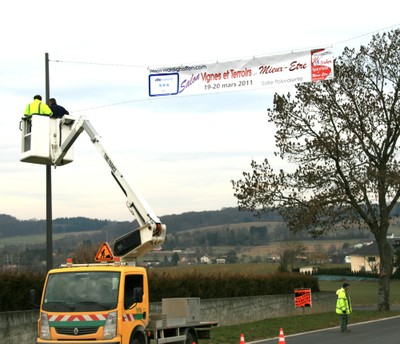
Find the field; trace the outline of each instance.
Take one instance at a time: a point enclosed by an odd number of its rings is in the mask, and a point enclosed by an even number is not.
[[[175,267],[171,267],[157,268],[157,272],[167,271],[172,274],[183,274],[188,271],[192,272],[195,271],[201,274],[219,273],[224,274],[224,273],[259,274],[267,274],[276,272],[279,264],[269,263],[249,264],[229,264],[197,265],[186,265]],[[351,292],[353,305],[358,306],[372,306],[376,305],[378,296],[378,280],[374,281],[351,281]],[[400,280],[393,280],[391,284],[391,305],[400,307]],[[338,281],[319,281],[319,284],[321,291],[335,291],[340,287],[344,280]],[[329,268],[342,267],[344,265],[338,265],[330,264],[323,267]]]
[[[28,235],[2,238],[0,244],[0,248],[9,245],[15,245],[19,246],[21,245],[25,245],[46,244],[46,234],[44,233],[42,234]],[[53,241],[65,238],[67,236],[77,236],[87,234],[95,234],[97,231],[80,231],[82,232],[62,233],[53,233]]]
[[[350,291],[353,305],[356,307],[374,306],[377,304],[378,296],[378,281],[367,282],[365,281],[350,281]],[[400,307],[400,280],[394,280],[391,284],[391,292],[390,299],[392,307]],[[319,281],[319,284],[321,291],[336,291],[340,287],[342,282],[323,281]]]
[[[337,251],[338,250],[343,248],[344,240],[335,240],[302,240],[298,242],[305,246],[306,252],[327,252],[331,247],[335,247]],[[244,253],[250,256],[263,256],[273,254],[279,252],[281,249],[282,242],[272,242],[271,244],[263,246],[256,246],[248,247],[244,250],[239,251],[242,255]],[[349,239],[345,241],[345,242],[350,245],[356,244],[360,241],[356,239]]]

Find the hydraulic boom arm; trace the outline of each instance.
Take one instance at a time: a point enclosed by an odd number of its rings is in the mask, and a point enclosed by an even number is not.
[[[137,220],[139,224],[139,228],[115,240],[113,250],[115,256],[119,256],[124,260],[134,259],[145,254],[164,242],[166,233],[166,227],[154,213],[142,196],[136,191],[132,189],[105,150],[100,141],[101,138],[88,120],[82,115],[73,126],[68,136],[54,153],[52,159],[54,166],[61,164],[63,157],[67,154],[68,150],[83,131],[87,133],[100,154],[104,159],[111,170],[111,173],[127,198],[127,207]],[[61,121],[60,125],[70,125],[75,120],[69,116],[65,116]]]

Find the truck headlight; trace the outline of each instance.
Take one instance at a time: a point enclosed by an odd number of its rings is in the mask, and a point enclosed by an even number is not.
[[[47,314],[42,312],[41,314],[40,323],[40,338],[43,339],[47,340],[51,339],[50,328],[49,324],[48,315]]]
[[[104,326],[103,337],[105,339],[110,339],[115,337],[117,333],[117,313],[116,311],[114,312],[110,312],[107,317],[107,319]]]

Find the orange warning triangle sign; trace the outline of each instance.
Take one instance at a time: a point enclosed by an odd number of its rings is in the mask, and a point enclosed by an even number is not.
[[[111,249],[107,242],[104,242],[97,253],[95,259],[97,261],[113,261],[114,259]]]

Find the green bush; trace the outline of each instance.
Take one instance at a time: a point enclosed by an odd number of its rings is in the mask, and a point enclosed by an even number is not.
[[[173,273],[155,269],[149,271],[149,290],[151,302],[161,301],[162,298],[181,297],[200,297],[200,299],[237,297],[292,293],[297,288],[311,288],[314,293],[319,291],[318,280],[311,276],[294,273],[253,274],[235,273],[199,273],[197,270],[183,273]],[[30,273],[0,273],[0,311],[10,311],[32,309],[39,304],[46,276]],[[30,304],[30,289],[35,289],[35,305]]]
[[[4,273],[0,273],[0,311],[10,311],[31,309],[37,307],[40,301],[42,291],[44,284],[45,276],[31,273],[21,273],[17,274],[13,273]],[[36,305],[30,304],[30,293],[31,289],[35,289],[35,301]]]
[[[319,291],[318,280],[309,275],[304,275],[296,273],[278,273],[261,275],[243,274],[236,273],[226,274],[217,273],[207,274],[202,274],[196,271],[185,274],[176,274],[165,272],[159,273],[152,269],[149,274],[149,286],[150,300],[154,302],[161,301],[162,298],[175,297],[200,297],[201,299],[235,297],[252,296],[293,293],[294,289],[299,288],[311,288],[314,293]]]

